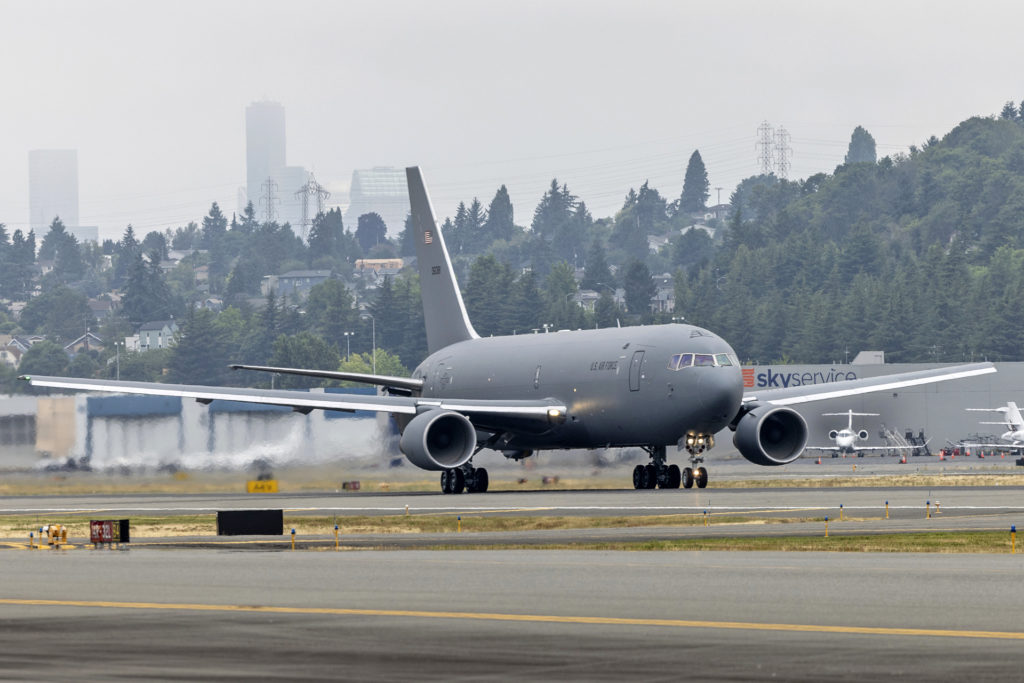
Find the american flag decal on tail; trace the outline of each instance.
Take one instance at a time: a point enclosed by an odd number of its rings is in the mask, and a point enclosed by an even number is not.
[[[431,244],[433,239],[431,231],[424,231],[424,243],[427,244]]]

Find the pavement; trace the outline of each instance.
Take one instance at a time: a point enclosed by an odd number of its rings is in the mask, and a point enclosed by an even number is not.
[[[382,551],[301,553],[134,549],[128,552],[3,553],[5,583],[0,592],[0,676],[21,680],[203,679],[208,680],[642,680],[862,680],[873,677],[914,681],[955,680],[1016,680],[1022,676],[1024,633],[1019,617],[1024,601],[1020,586],[1024,556],[982,555],[688,552],[642,553],[585,551]]]

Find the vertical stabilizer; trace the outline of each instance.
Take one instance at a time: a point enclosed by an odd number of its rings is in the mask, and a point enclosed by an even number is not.
[[[437,226],[433,210],[419,167],[410,167],[406,169],[413,227],[415,231],[416,249],[428,347],[428,351],[432,353],[449,345],[478,337],[471,324],[455,278],[443,236]]]
[[[1018,407],[1015,402],[1007,402],[1007,412],[1006,414],[1007,422],[1011,430],[1018,431],[1024,428],[1024,420]]]

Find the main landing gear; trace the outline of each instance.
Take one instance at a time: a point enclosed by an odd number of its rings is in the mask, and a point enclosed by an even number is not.
[[[687,467],[680,469],[677,464],[666,465],[666,446],[652,446],[643,448],[651,457],[653,463],[646,465],[637,465],[633,472],[633,484],[635,489],[652,489],[657,487],[664,489],[692,488],[695,484],[700,489],[706,488],[708,481],[708,473],[704,467]],[[703,462],[703,457],[691,453],[691,464],[696,465]]]
[[[486,469],[473,467],[471,463],[467,463],[458,468],[446,469],[441,472],[440,481],[442,492],[446,494],[458,494],[465,491],[472,493],[482,493],[487,491],[489,483],[489,477]]]

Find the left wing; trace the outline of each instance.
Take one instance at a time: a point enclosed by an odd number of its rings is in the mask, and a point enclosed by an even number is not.
[[[484,425],[498,424],[507,419],[551,422],[563,419],[566,411],[565,405],[553,399],[527,400],[484,400],[438,399],[398,396],[373,396],[349,394],[313,393],[303,391],[255,389],[70,378],[32,375],[19,378],[30,382],[32,386],[118,393],[171,396],[194,399],[202,403],[223,400],[290,407],[295,411],[308,413],[315,409],[342,411],[360,411],[383,412],[412,415],[431,409],[445,409],[459,412]]]
[[[777,389],[767,389],[750,394],[744,394],[743,403],[770,403],[774,405],[791,405],[836,398],[846,397],[881,391],[890,391],[896,389],[995,373],[996,369],[992,363],[975,363],[928,370],[899,373],[879,377]]]

